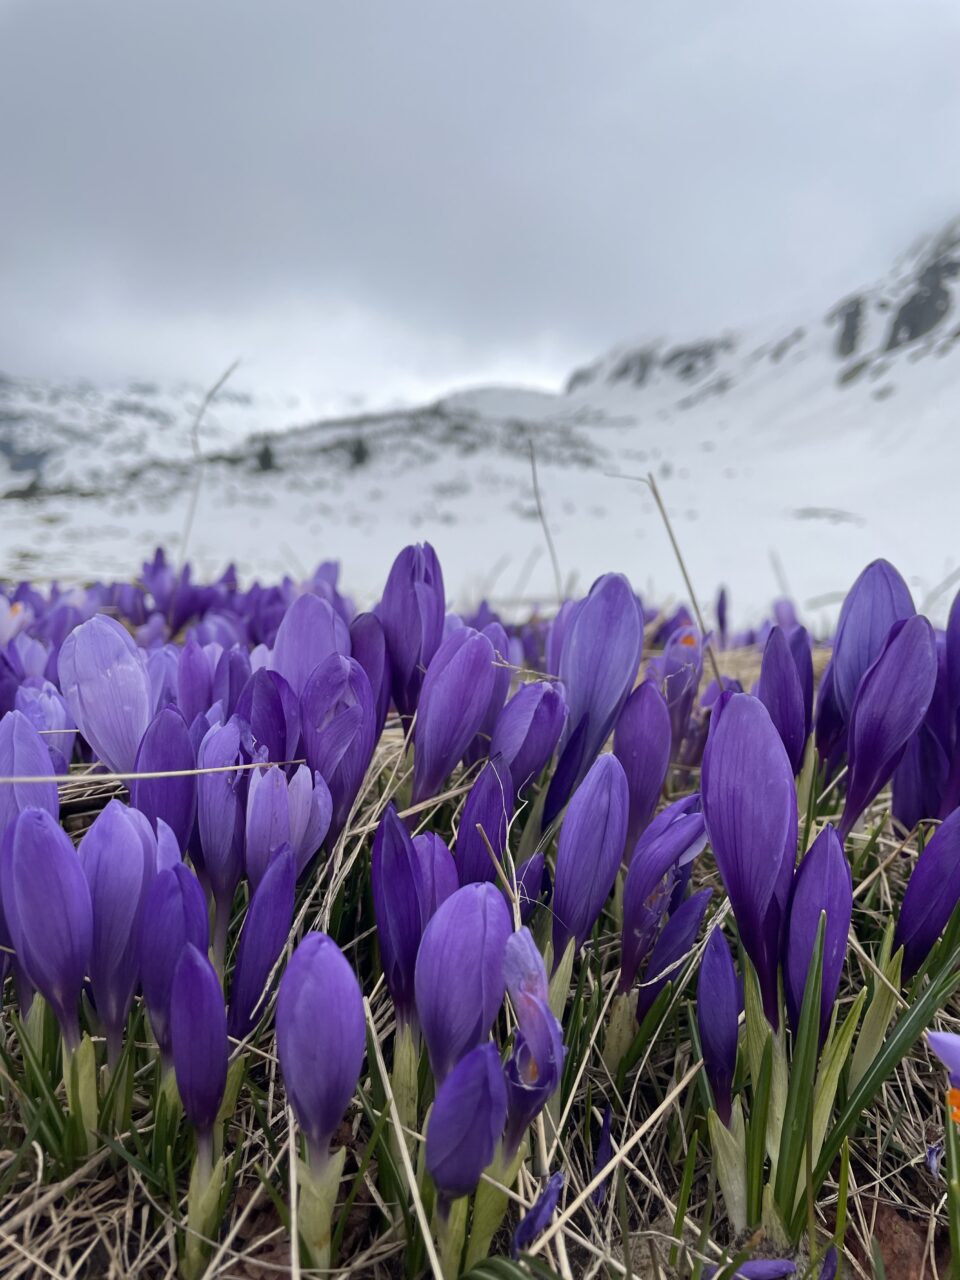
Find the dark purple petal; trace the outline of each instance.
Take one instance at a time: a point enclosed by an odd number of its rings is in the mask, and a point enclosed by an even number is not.
[[[341,833],[364,780],[376,744],[376,714],[371,687],[363,668],[353,659],[336,653],[331,655],[316,668],[306,682],[301,699],[301,712],[304,753],[311,770],[320,773],[329,787],[333,809],[327,840],[330,848]]]
[[[668,981],[676,981],[679,972],[674,968],[692,949],[712,893],[712,889],[704,889],[682,902],[666,923],[653,948],[638,995],[637,1019],[640,1023],[660,992]]]
[[[733,1280],[781,1280],[796,1273],[796,1263],[786,1259],[762,1259],[746,1261],[740,1265],[734,1275]],[[703,1280],[711,1280],[722,1272],[724,1268],[708,1264],[703,1271]]]
[[[244,826],[244,812],[241,775],[227,768],[240,763],[240,729],[237,721],[231,720],[225,725],[212,727],[202,740],[198,753],[198,769],[226,770],[199,774],[198,779],[198,831],[203,853],[204,870],[209,880],[218,903],[228,907],[242,874]]]
[[[912,831],[922,819],[938,817],[949,777],[950,762],[941,742],[927,723],[923,723],[910,739],[892,777],[892,814],[906,832]]]
[[[498,718],[504,707],[513,674],[509,661],[509,641],[501,622],[493,621],[484,626],[481,632],[490,642],[494,651],[494,679],[489,702],[480,722],[477,734],[465,753],[465,763],[472,765],[492,754],[491,739]]]
[[[497,718],[490,745],[490,756],[501,755],[509,767],[517,794],[522,794],[527,785],[536,780],[553,755],[566,722],[567,710],[562,685],[542,681],[523,685],[504,707]]]
[[[391,697],[392,671],[383,627],[379,618],[373,613],[361,613],[356,616],[350,625],[350,632],[352,655],[366,673],[373,695],[375,714],[375,738],[379,740],[387,716]]]
[[[366,1035],[362,993],[352,968],[335,943],[325,934],[313,932],[307,934],[294,952],[280,981],[276,1010],[277,1049],[287,1095],[299,1123],[308,1138],[312,1160],[321,1165],[356,1088],[365,1053]]]
[[[223,710],[223,716],[227,718],[232,716],[241,693],[251,677],[251,664],[247,652],[236,645],[222,653],[214,672],[212,687],[212,696],[214,703],[219,702]]]
[[[549,884],[546,868],[545,853],[541,851],[534,854],[517,868],[517,895],[519,900],[521,921],[526,924],[532,916],[541,896]]]
[[[209,708],[213,700],[212,695],[213,670],[208,655],[192,635],[180,650],[177,675],[177,702],[187,724],[191,724],[198,714],[204,714]]]
[[[672,759],[678,758],[682,741],[687,733],[691,712],[702,674],[703,666],[702,640],[698,628],[686,625],[674,632],[667,641],[663,654],[662,687],[670,718],[672,742]]]
[[[413,846],[420,865],[423,888],[422,906],[425,923],[435,913],[437,909],[460,886],[455,859],[443,840],[433,832],[425,832],[413,837]]]
[[[873,562],[862,571],[845,598],[837,625],[832,656],[834,697],[842,719],[849,721],[860,680],[878,657],[895,622],[915,615],[915,609],[909,589],[898,571],[887,561],[881,559]]]
[[[834,685],[833,664],[832,659],[828,664],[821,679],[817,695],[815,723],[815,741],[821,765],[826,764],[828,776],[835,772],[846,744],[847,725],[837,702]]]
[[[508,1157],[516,1152],[529,1127],[559,1086],[566,1051],[560,1025],[545,999],[520,990],[513,1001],[518,1023],[513,1050],[504,1070],[507,1095],[507,1119],[503,1148]]]
[[[511,1249],[511,1255],[515,1260],[546,1229],[556,1209],[564,1183],[564,1175],[561,1170],[550,1176],[539,1196],[530,1209],[520,1220],[513,1234]]]
[[[488,706],[496,679],[493,647],[487,637],[466,626],[452,632],[440,645],[424,677],[414,731],[415,760],[413,794],[414,803],[436,794],[459,761],[476,733]]]
[[[757,972],[768,1019],[776,1027],[779,938],[796,857],[797,809],[794,779],[785,748],[762,702],[748,694],[732,694],[719,720],[714,713],[703,761],[701,780],[703,810],[710,842],[734,912],[743,944]]]
[[[919,969],[944,930],[960,899],[960,810],[956,810],[942,823],[923,850],[912,873],[904,895],[894,939],[894,949],[904,947],[902,974],[904,981],[909,981]]]
[[[75,849],[56,819],[45,809],[26,807],[8,827],[0,851],[0,890],[7,927],[20,965],[34,987],[41,993],[54,1010],[67,1045],[73,1049],[79,1041],[77,1011],[83,982],[89,968],[93,931],[92,909],[89,888]]]
[[[850,714],[848,741],[849,772],[846,801],[840,826],[840,836],[843,841],[863,812],[890,778],[900,761],[911,735],[916,732],[926,715],[934,690],[937,674],[936,644],[932,627],[926,618],[915,615],[893,626],[877,659],[860,681]]]
[[[612,1115],[612,1107],[608,1104],[604,1110],[600,1134],[596,1149],[593,1163],[591,1181],[609,1164],[613,1154],[611,1133]],[[596,1186],[591,1194],[591,1202],[599,1208],[604,1202],[610,1175],[608,1175]]]
[[[188,942],[205,955],[209,945],[209,924],[206,900],[196,876],[183,863],[170,869],[159,871],[148,890],[141,915],[139,935],[139,953],[141,984],[154,1036],[164,1059],[169,1059],[171,1051],[170,1024],[170,994],[175,966]]]
[[[809,739],[813,722],[813,706],[814,684],[812,647],[809,634],[805,628],[797,626],[787,631],[787,637],[796,668],[799,676],[804,708],[804,740]]]
[[[298,698],[302,693],[308,678],[319,664],[333,654],[350,655],[350,638],[346,624],[329,602],[309,593],[298,597],[289,608],[279,627],[271,655],[270,668],[280,673]]]
[[[301,765],[294,771],[287,784],[287,799],[289,819],[290,841],[294,853],[298,877],[307,866],[322,845],[331,825],[333,806],[330,791],[323,777],[318,772],[312,775],[307,765]]]
[[[960,1035],[952,1033],[928,1031],[927,1037],[930,1048],[947,1068],[949,1076],[951,1087],[960,1089]]]
[[[288,938],[294,910],[296,875],[296,864],[292,849],[287,844],[277,852],[252,896],[242,929],[230,992],[228,1028],[231,1037],[241,1039],[254,1029],[259,1013],[258,1008],[270,974]]]
[[[0,717],[0,777],[8,778],[27,777],[49,777],[49,783],[0,783],[0,839],[8,827],[26,807],[36,807],[48,811],[55,820],[59,817],[59,799],[54,770],[47,747],[34,726],[23,712],[15,710]]]
[[[578,950],[591,932],[612,889],[620,863],[625,839],[629,800],[627,781],[622,765],[615,756],[606,753],[596,761],[571,799],[561,830],[557,850],[553,902],[554,918],[553,937],[555,962],[559,962],[571,937],[575,938]]]
[[[371,878],[374,912],[384,978],[399,1020],[408,1022],[414,1013],[414,971],[423,930],[429,916],[425,909],[427,895],[421,863],[410,836],[391,801],[384,813],[374,839],[371,861]]]
[[[428,1124],[426,1140],[426,1166],[443,1200],[448,1202],[473,1192],[483,1172],[491,1162],[505,1124],[507,1100],[503,1074],[496,1047],[490,1042],[478,1046],[466,1054],[439,1086]]]
[[[392,674],[394,700],[401,715],[409,717],[416,710],[424,673],[435,655],[443,637],[445,610],[445,596],[442,572],[433,548],[428,543],[405,547],[392,565],[378,610],[386,640]]]
[[[427,1046],[435,1079],[441,1082],[462,1057],[487,1037],[501,1005],[505,988],[503,966],[506,943],[512,929],[510,914],[502,893],[487,883],[468,885],[456,891],[439,908],[425,928],[416,959],[415,974],[416,1009]]]
[[[504,977],[506,989],[516,1009],[522,996],[532,996],[543,1002],[548,1001],[548,981],[543,959],[528,929],[523,927],[508,937],[504,955]]]
[[[707,942],[699,970],[697,992],[697,1018],[704,1065],[713,1096],[715,1109],[723,1124],[730,1125],[733,1078],[736,1066],[740,1001],[737,977],[729,946],[720,928],[714,928]]]
[[[277,850],[283,845],[292,843],[290,824],[287,777],[279,766],[273,765],[265,770],[257,769],[250,771],[247,794],[245,825],[245,849],[244,860],[246,873],[254,890],[260,884]]]
[[[487,761],[467,797],[457,836],[455,855],[460,885],[485,881],[498,882],[497,873],[488,848],[477,828],[481,826],[501,867],[507,842],[509,824],[513,816],[513,785],[509,769],[503,760],[498,757]]]
[[[776,625],[770,631],[763,653],[757,696],[766,707],[785,747],[794,774],[798,774],[802,765],[806,741],[806,710],[801,679],[787,635]]]
[[[60,648],[58,670],[60,688],[76,724],[94,753],[111,771],[128,773],[133,770],[138,747],[155,708],[150,683],[143,657],[129,633],[116,621],[98,614],[69,634]]]
[[[833,827],[828,824],[813,843],[797,869],[789,904],[784,951],[784,984],[789,1016],[794,1029],[798,1027],[805,986],[813,955],[821,912],[826,912],[821,997],[820,1040],[822,1046],[826,1037],[847,950],[847,940],[852,912],[852,886],[851,873],[839,839]]]
[[[133,779],[130,789],[131,804],[155,825],[159,817],[173,830],[182,851],[188,847],[194,826],[197,802],[197,776],[185,776]],[[138,749],[135,766],[135,773],[170,773],[194,770],[197,762],[188,727],[180,710],[172,705],[161,709],[150,723]]]
[[[235,714],[249,725],[256,746],[265,748],[267,761],[283,764],[295,758],[300,735],[300,719],[299,700],[289,684],[279,672],[262,669],[253,672],[241,691],[236,702]]]
[[[624,859],[629,862],[637,840],[653,816],[665,781],[670,761],[672,738],[670,711],[656,683],[647,680],[635,689],[628,698],[618,719],[614,733],[613,752],[623,765],[629,789],[630,805]]]
[[[170,1022],[173,1056],[178,1091],[187,1117],[200,1135],[207,1135],[212,1129],[223,1098],[227,1074],[228,1044],[225,1007],[219,979],[207,956],[188,942],[177,963],[172,982],[170,1001]]]

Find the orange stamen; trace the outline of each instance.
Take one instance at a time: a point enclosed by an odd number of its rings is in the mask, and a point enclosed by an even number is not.
[[[948,1093],[948,1102],[950,1106],[952,1118],[954,1122],[960,1124],[960,1088],[951,1087]]]

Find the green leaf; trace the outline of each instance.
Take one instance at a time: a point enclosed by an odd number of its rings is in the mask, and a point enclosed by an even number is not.
[[[945,1111],[945,1141],[948,1189],[948,1211],[951,1248],[951,1255],[954,1260],[960,1259],[960,1143],[958,1139],[957,1126],[953,1118],[951,1104],[947,1101]]]
[[[821,1056],[814,1098],[812,1129],[812,1154],[815,1161],[819,1154],[831,1115],[842,1070],[849,1056],[852,1043],[867,996],[866,988],[861,988],[841,1028],[830,1036]]]
[[[807,977],[790,1070],[789,1086],[774,1187],[774,1200],[785,1222],[789,1221],[796,1203],[805,1142],[813,1108],[813,1090],[810,1083],[814,1080],[819,1047],[820,1019],[825,913],[821,912],[813,954]]]
[[[673,983],[668,981],[646,1014],[627,1053],[622,1057],[616,1079],[618,1091],[622,1092],[626,1075],[638,1062],[645,1048],[669,1007],[673,991]]]
[[[699,1130],[695,1129],[691,1138],[684,1165],[674,1219],[673,1234],[676,1241],[682,1241],[684,1232],[684,1222],[694,1179],[699,1139]],[[677,1268],[679,1250],[676,1244],[671,1249],[669,1264],[672,1268]]]
[[[764,1048],[757,1081],[754,1090],[746,1141],[746,1212],[748,1225],[757,1225],[761,1219],[765,1159],[766,1155],[766,1136],[772,1084],[773,1052],[773,1032],[768,1026],[767,1040]]]
[[[734,1234],[742,1232],[747,1227],[746,1137],[743,1115],[740,1098],[733,1101],[730,1128],[726,1127],[712,1109],[707,1115],[714,1168]]]
[[[855,1090],[879,1052],[897,1007],[897,996],[901,986],[902,948],[893,956],[889,954],[892,938],[893,921],[885,934],[878,967],[890,986],[877,977],[850,1066],[849,1087]]]

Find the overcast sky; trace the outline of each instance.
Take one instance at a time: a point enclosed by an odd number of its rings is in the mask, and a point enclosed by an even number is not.
[[[335,404],[357,395],[376,405],[485,379],[557,384],[571,366],[630,336],[689,336],[823,301],[878,274],[914,237],[960,211],[960,6],[953,0],[805,0],[801,4],[610,0],[0,0],[0,369],[19,375],[212,379],[238,354],[246,361],[241,382],[303,391]]]

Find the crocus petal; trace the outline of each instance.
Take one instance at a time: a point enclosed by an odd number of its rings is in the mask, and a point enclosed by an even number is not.
[[[405,547],[392,565],[378,610],[386,640],[392,674],[394,701],[402,716],[410,716],[416,710],[424,673],[437,651],[443,635],[445,608],[445,593],[441,568],[433,548],[427,543]]]
[[[358,794],[374,751],[376,739],[376,714],[371,687],[363,668],[354,659],[333,653],[315,669],[305,684],[301,699],[301,712],[304,753],[311,770],[322,775],[329,788],[333,807],[327,839],[329,847],[339,837]]]
[[[515,1260],[548,1226],[556,1209],[564,1183],[564,1175],[561,1170],[550,1176],[539,1196],[527,1213],[521,1218],[513,1234],[511,1249],[511,1255]]]
[[[191,636],[180,651],[177,675],[177,702],[186,722],[190,725],[198,714],[206,713],[211,704],[213,671],[208,656],[195,638]]]
[[[491,1162],[505,1123],[507,1100],[503,1075],[496,1047],[491,1043],[485,1043],[468,1052],[440,1085],[430,1114],[426,1139],[426,1166],[443,1199],[449,1201],[471,1193],[475,1188],[484,1170]]]
[[[375,836],[371,858],[371,879],[374,911],[384,977],[398,1017],[402,1021],[409,1021],[414,1011],[414,971],[426,917],[424,910],[426,895],[422,866],[412,840],[391,802],[386,809]]]
[[[130,773],[134,768],[137,750],[154,710],[150,681],[142,655],[129,633],[117,621],[98,614],[69,634],[60,648],[58,670],[60,687],[75,722],[96,756],[112,771]]]
[[[760,1259],[743,1262],[734,1274],[733,1280],[781,1280],[796,1273],[796,1263],[786,1259]],[[724,1269],[713,1265],[707,1265],[703,1271],[704,1280],[712,1280]]]
[[[287,1095],[310,1145],[311,1162],[322,1163],[328,1151],[330,1140],[340,1123],[358,1083],[366,1046],[365,1018],[361,993],[355,973],[335,943],[325,934],[313,932],[306,935],[290,959],[279,986],[276,1011],[277,1049]]]
[[[212,727],[202,740],[198,753],[198,769],[222,770],[217,772],[200,773],[198,777],[198,830],[203,853],[204,868],[218,902],[229,904],[241,876],[244,828],[244,813],[241,775],[230,771],[228,767],[240,763],[240,730],[236,720],[229,720],[226,725]]]
[[[29,777],[49,777],[49,784],[24,783],[0,784],[0,839],[8,827],[26,807],[44,808],[56,820],[59,816],[59,799],[54,770],[48,750],[36,729],[23,712],[15,710],[0,717],[0,776],[6,778]]]
[[[359,663],[367,676],[373,696],[375,712],[375,738],[379,740],[388,712],[391,696],[392,672],[383,624],[374,613],[361,613],[354,618],[350,625],[352,657]]]
[[[763,653],[757,696],[766,707],[783,742],[794,774],[798,774],[802,765],[806,741],[806,709],[800,675],[787,637],[780,627],[776,626],[770,630]]]
[[[902,946],[904,950],[902,970],[904,981],[909,981],[919,969],[944,930],[960,898],[960,809],[945,820],[925,846],[910,877],[903,899],[894,939],[894,950]]]
[[[200,1135],[207,1135],[212,1129],[223,1098],[226,1083],[228,1050],[226,1015],[221,987],[215,971],[207,956],[188,942],[177,963],[172,982],[170,1001],[170,1022],[174,1064],[178,1090],[187,1117]]]
[[[320,663],[333,654],[350,655],[350,641],[347,626],[328,602],[312,594],[304,594],[296,599],[290,607],[279,627],[271,656],[270,668],[279,672],[289,684],[295,695],[300,696],[310,675]]]
[[[466,800],[456,842],[456,863],[460,884],[498,880],[497,873],[486,842],[488,841],[498,862],[502,865],[504,851],[506,847],[509,824],[513,816],[513,785],[508,766],[498,757],[488,761],[481,771]],[[485,842],[477,827],[481,827],[486,836]]]
[[[542,894],[549,886],[544,852],[540,850],[516,868],[517,892],[522,923],[528,923],[534,912]]]
[[[614,733],[613,752],[623,765],[629,787],[630,805],[624,858],[629,861],[638,838],[653,816],[669,769],[672,740],[672,729],[669,709],[656,683],[647,679],[631,693],[619,716]]]
[[[682,741],[687,733],[691,712],[703,671],[702,640],[698,628],[686,625],[674,632],[668,640],[664,649],[662,671],[662,687],[670,718],[672,743],[671,755],[674,760],[678,758]]]
[[[420,864],[423,889],[422,905],[425,923],[435,913],[437,909],[459,886],[456,862],[450,850],[439,836],[431,832],[425,832],[413,837],[413,846]]]
[[[292,839],[290,825],[287,778],[280,766],[274,765],[263,771],[256,769],[250,772],[247,795],[245,830],[245,870],[254,890],[260,884],[277,850],[283,845],[290,845]]]
[[[544,1002],[548,1001],[548,982],[543,959],[528,929],[522,928],[508,937],[504,957],[504,976],[506,988],[514,1005],[518,1005],[521,995],[533,996]]]
[[[930,1048],[947,1068],[951,1086],[955,1088],[960,1088],[960,1035],[952,1033],[929,1031],[927,1037]]]
[[[296,874],[296,865],[292,849],[287,845],[277,852],[252,896],[242,929],[230,993],[228,1028],[231,1038],[242,1039],[255,1027],[258,1008],[270,974],[288,938],[294,910]]]
[[[169,1059],[171,1051],[170,1024],[170,993],[176,963],[188,942],[205,955],[209,944],[209,925],[207,907],[202,888],[193,872],[182,863],[169,870],[160,870],[147,891],[141,916],[139,935],[139,952],[141,984],[152,1030],[164,1059]]]
[[[559,961],[571,937],[575,937],[578,950],[591,932],[611,891],[620,863],[625,839],[629,800],[627,780],[622,766],[615,756],[606,753],[594,763],[571,800],[561,830],[557,852],[553,903],[554,917],[553,937],[555,959]]]
[[[721,930],[714,927],[707,942],[698,975],[697,998],[697,1017],[704,1065],[710,1085],[717,1114],[724,1124],[729,1126],[731,1111],[733,1078],[737,1060],[738,1024],[740,1003],[737,978],[729,946]]]
[[[299,699],[289,684],[278,671],[261,669],[253,672],[236,700],[235,715],[249,724],[255,746],[265,748],[267,761],[283,764],[294,758],[300,735]]]
[[[504,1137],[504,1151],[508,1158],[516,1152],[529,1127],[559,1086],[566,1051],[559,1022],[543,998],[520,991],[514,1003],[518,1024],[513,1050],[504,1071],[507,1094],[507,1119]]]
[[[919,614],[892,627],[878,658],[863,677],[857,689],[850,714],[848,741],[849,774],[846,800],[840,827],[840,838],[844,840],[860,816],[890,778],[900,761],[910,737],[922,723],[933,695],[937,674],[937,659],[934,633],[929,621]]]
[[[489,883],[468,885],[456,891],[441,905],[424,930],[415,964],[415,992],[417,1013],[427,1046],[435,1079],[441,1082],[467,1052],[486,1038],[501,1006],[505,988],[503,962],[507,939],[512,931],[510,914],[502,894]]]
[[[612,1107],[608,1104],[604,1110],[600,1134],[594,1156],[591,1181],[608,1165],[613,1155],[611,1131],[612,1121]],[[598,1207],[603,1206],[610,1177],[608,1173],[605,1178],[596,1186],[591,1194],[591,1202]]]
[[[864,569],[848,592],[841,609],[833,646],[833,686],[837,705],[842,719],[849,720],[860,681],[879,655],[895,622],[915,615],[915,609],[909,589],[898,571],[888,562],[881,559],[873,562]]]
[[[500,754],[508,766],[518,795],[537,778],[553,756],[567,720],[567,708],[562,686],[555,682],[542,681],[523,685],[503,708],[494,727],[490,745],[491,758]]]
[[[148,726],[138,749],[135,766],[135,773],[177,773],[182,776],[138,778],[132,781],[130,790],[131,804],[155,825],[158,819],[162,819],[174,833],[181,849],[188,848],[195,823],[197,799],[197,778],[187,772],[196,768],[196,758],[187,724],[179,709],[171,705],[161,709]]]
[[[638,997],[637,1020],[641,1021],[666,983],[677,978],[676,967],[692,948],[712,894],[712,889],[703,889],[684,901],[670,917],[660,934],[650,956]]]

